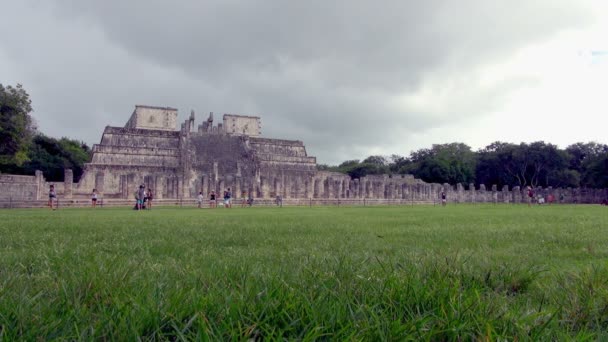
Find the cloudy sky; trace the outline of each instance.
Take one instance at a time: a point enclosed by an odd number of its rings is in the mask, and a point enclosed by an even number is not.
[[[0,84],[22,83],[31,96],[39,129],[50,136],[66,136],[97,144],[106,125],[123,126],[136,104],[179,107],[181,121],[194,109],[199,123],[210,112],[261,115],[264,136],[305,141],[309,155],[317,156],[319,162],[331,164],[375,154],[402,154],[437,143],[464,142],[477,149],[497,140],[513,142],[544,140],[563,147],[575,142],[593,140],[608,143],[606,111],[608,107],[608,0],[550,0],[370,1],[344,0],[334,1],[168,0],[94,1],[75,0],[3,1],[0,29]]]

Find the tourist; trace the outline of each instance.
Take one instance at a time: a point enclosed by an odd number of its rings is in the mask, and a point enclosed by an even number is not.
[[[231,193],[230,188],[227,188],[225,192],[224,193],[224,206],[227,208],[231,208]]]
[[[202,209],[202,204],[204,199],[202,191],[198,193],[197,200],[199,210],[201,207]]]
[[[152,205],[153,195],[151,188],[148,188],[146,195],[147,203],[147,209],[150,210],[152,209]]]
[[[211,191],[210,196],[210,207],[212,208],[216,208],[217,204],[216,199],[216,195],[215,191]]]
[[[447,204],[447,200],[445,191],[443,191],[442,190],[441,195],[442,206],[446,206]]]
[[[537,201],[538,199],[538,204],[541,205],[545,203],[545,199],[544,198],[542,195],[538,195]]]
[[[96,208],[97,198],[98,198],[97,191],[96,189],[93,189],[91,196],[92,207],[95,208]]]
[[[527,198],[528,206],[531,207],[531,204],[534,198],[534,193],[533,189],[529,186],[527,188]]]
[[[247,203],[250,208],[253,204],[254,200],[253,196],[251,192],[249,192],[248,195]]]
[[[282,197],[279,195],[277,195],[275,201],[276,201],[276,205],[282,207]]]
[[[49,198],[48,205],[52,210],[56,210],[58,206],[57,200],[57,196],[54,185],[50,185],[49,192]],[[55,204],[55,207],[53,207],[53,204]]]
[[[549,194],[547,197],[547,202],[549,205],[553,204],[553,203],[555,200],[555,196],[553,194]]]
[[[137,208],[138,210],[142,210],[144,207],[145,193],[145,189],[144,185],[140,185],[136,195],[137,203]]]

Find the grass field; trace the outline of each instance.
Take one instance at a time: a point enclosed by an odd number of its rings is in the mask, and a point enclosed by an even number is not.
[[[608,327],[608,208],[597,206],[457,206],[380,207],[246,208],[223,209],[163,208],[141,213],[124,208],[45,210],[0,210],[0,340],[28,339],[189,340],[469,340],[474,339],[507,340],[606,340]]]

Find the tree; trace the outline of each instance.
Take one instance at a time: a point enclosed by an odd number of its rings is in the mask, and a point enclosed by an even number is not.
[[[394,154],[390,156],[389,170],[393,173],[403,174],[408,173],[408,167],[411,163],[410,159],[399,155]]]
[[[448,183],[452,184],[473,182],[475,178],[476,155],[468,145],[462,143],[434,144],[431,149],[422,149],[412,152],[410,156],[410,164],[406,167],[403,170],[427,182],[438,183]]]
[[[359,165],[360,161],[358,160],[348,160],[343,162],[337,167],[340,168],[347,168],[352,167],[358,165]]]
[[[15,87],[9,86],[5,87],[0,83],[0,167],[13,165],[18,167],[22,165],[27,159],[28,144],[35,130],[34,126],[34,122],[30,115],[32,110],[31,101],[28,94],[23,88],[21,84],[17,84]]]
[[[590,159],[586,167],[585,172],[583,183],[587,186],[595,188],[608,188],[608,152]]]
[[[564,151],[559,149],[554,145],[540,141],[528,144],[524,143],[517,145],[508,143],[496,142],[479,151],[479,163],[476,172],[479,182],[488,185],[496,184],[500,186],[504,185],[533,186],[576,186],[578,182],[578,174],[568,170],[568,163],[569,155]]]
[[[31,148],[28,154],[29,161],[23,164],[22,173],[28,174],[32,174],[37,170],[41,170],[49,181],[64,181],[64,169],[72,169],[74,174],[74,181],[78,182],[84,170],[84,164],[90,159],[90,149],[86,144],[66,138],[57,139],[40,134],[34,137]]]
[[[387,158],[383,156],[377,155],[372,155],[363,160],[362,164],[363,163],[370,164],[380,166],[386,166],[388,163]]]
[[[569,146],[565,149],[569,154],[570,159],[569,168],[579,174],[580,182],[580,186],[593,187],[605,187],[601,184],[604,184],[603,180],[605,173],[602,174],[602,164],[605,159],[608,158],[608,145],[593,142],[585,143],[580,142]]]
[[[517,147],[516,145],[497,141],[481,149],[477,152],[478,160],[476,170],[476,180],[479,184],[483,184],[489,187],[495,184],[500,187],[514,184],[515,177],[509,172],[506,166],[508,163],[512,162],[512,156],[510,152]],[[514,167],[511,164],[511,169]]]

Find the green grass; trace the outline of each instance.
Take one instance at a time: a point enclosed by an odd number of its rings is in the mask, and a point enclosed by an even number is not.
[[[163,208],[141,213],[124,208],[45,210],[0,210],[0,340],[27,339],[96,340],[262,340],[515,340],[608,340],[608,209],[601,206],[481,206],[463,205],[443,207],[353,207],[195,209]]]

